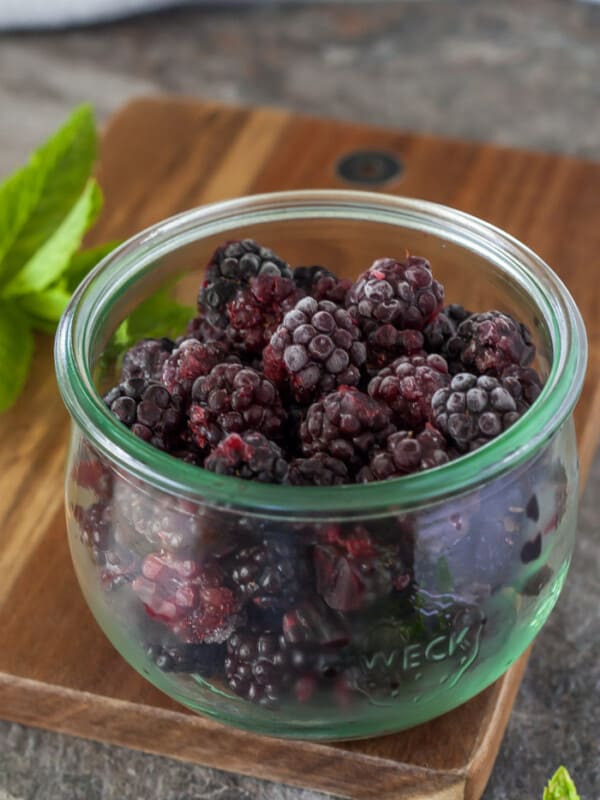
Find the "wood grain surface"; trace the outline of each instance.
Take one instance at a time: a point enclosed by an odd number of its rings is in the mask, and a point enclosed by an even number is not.
[[[71,567],[64,528],[62,483],[68,424],[54,381],[50,341],[40,338],[32,378],[17,408],[0,418],[0,529],[0,631],[0,717],[354,798],[477,799],[485,786],[526,664],[524,657],[496,684],[460,708],[432,722],[401,734],[358,742],[315,744],[273,740],[231,730],[187,712],[149,685],[118,656],[94,622],[83,601]],[[300,117],[269,109],[247,110],[181,100],[139,100],[116,115],[104,135],[99,175],[107,203],[94,237],[98,240],[125,237],[168,215],[202,203],[248,193],[285,189],[349,186],[336,176],[335,165],[343,153],[365,147],[397,152],[406,167],[402,177],[384,190],[441,202],[481,216],[508,230],[533,248],[563,276],[584,314],[591,343],[590,366],[576,417],[584,476],[597,445],[600,408],[598,331],[599,284],[590,280],[589,260],[600,250],[598,215],[600,165],[570,159]]]

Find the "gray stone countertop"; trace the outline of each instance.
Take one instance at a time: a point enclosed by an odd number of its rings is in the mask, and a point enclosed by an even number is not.
[[[101,120],[129,99],[158,92],[172,92],[239,103],[281,105],[309,113],[527,147],[600,158],[600,7],[569,0],[499,0],[489,3],[466,0],[423,0],[381,3],[374,2],[285,6],[186,9],[90,29],[51,33],[0,35],[0,177],[18,164],[80,101],[92,101]],[[571,573],[560,602],[536,645],[484,800],[537,800],[548,777],[561,762],[575,775],[583,800],[600,798],[600,748],[598,698],[600,691],[600,617],[598,599],[600,548],[597,538],[600,458],[595,463],[581,511],[579,539]],[[0,800],[209,800],[319,800],[320,795],[0,721]]]

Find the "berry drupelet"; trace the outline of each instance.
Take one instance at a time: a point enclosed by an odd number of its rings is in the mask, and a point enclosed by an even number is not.
[[[431,425],[427,424],[424,430],[415,435],[410,431],[403,430],[392,434],[388,437],[385,448],[372,454],[368,466],[362,469],[357,476],[358,482],[369,482],[396,478],[414,472],[436,467],[446,463],[450,460],[447,443],[443,435]]]
[[[197,378],[192,389],[192,404],[190,408],[188,424],[191,437],[196,446],[202,450],[216,445],[227,433],[242,433],[249,430],[256,430],[270,438],[279,436],[285,415],[277,389],[271,381],[254,369],[237,364],[218,364],[208,375]]]
[[[233,476],[249,480],[271,483],[285,483],[288,472],[288,465],[279,446],[257,431],[248,431],[241,434],[233,433],[226,436],[211,452],[204,461],[204,468],[219,474]]]
[[[251,280],[259,275],[292,278],[292,272],[288,264],[269,249],[250,239],[228,242],[216,250],[206,270],[206,278],[201,288],[198,299],[198,307],[211,324],[224,327],[226,323],[225,310],[227,305],[241,289],[247,288]]]
[[[132,378],[111,389],[104,397],[105,403],[117,419],[129,428],[138,437],[161,450],[172,451],[177,445],[184,423],[184,416],[181,397],[170,394],[168,390],[159,383],[146,380],[142,378]]]
[[[447,353],[449,358],[460,361],[464,371],[486,374],[499,377],[506,368],[513,365],[525,367],[531,363],[535,354],[535,350],[530,333],[525,325],[517,323],[512,317],[498,311],[490,311],[471,315],[459,324],[455,335],[447,342]]]
[[[402,356],[380,371],[369,383],[368,390],[370,396],[389,407],[392,411],[394,424],[403,429],[417,429],[431,418],[431,398],[437,390],[448,385],[450,381],[447,364],[443,356],[432,354],[425,356]]]
[[[265,374],[278,384],[288,384],[295,402],[308,403],[317,397],[342,385],[357,386],[361,378],[361,369],[366,360],[366,349],[359,329],[348,312],[331,301],[324,300],[319,302],[311,297],[304,297],[286,314],[263,353],[263,366]]]
[[[378,444],[384,441],[394,429],[391,423],[391,412],[386,406],[354,388],[341,387],[336,391],[331,393],[310,406],[305,419],[301,426],[301,444],[305,455],[311,456],[319,452],[325,453],[344,462],[352,474],[368,461],[369,451]]]
[[[438,390],[432,399],[433,422],[461,452],[477,449],[500,434],[516,421],[529,406],[522,397],[521,385],[517,379],[497,379],[490,376],[476,376],[469,373],[459,373],[453,377],[449,387]]]
[[[161,381],[163,366],[176,344],[171,339],[164,337],[160,339],[144,339],[133,346],[124,354],[121,372],[121,381],[127,381],[133,378],[141,378],[147,381]]]

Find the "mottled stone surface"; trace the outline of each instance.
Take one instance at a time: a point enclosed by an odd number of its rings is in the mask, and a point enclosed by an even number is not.
[[[234,102],[279,104],[310,113],[600,158],[600,8],[568,0],[503,0],[491,3],[462,0],[399,2],[285,7],[184,10],[91,29],[61,33],[0,36],[0,176],[18,164],[78,101],[93,101],[101,119],[132,97],[164,90]],[[598,594],[600,563],[597,498],[600,490],[600,457],[596,462],[582,509],[578,547],[565,592],[536,645],[485,800],[537,800],[549,775],[563,761],[572,770],[584,800],[600,798],[600,622]],[[0,722],[0,800],[149,800],[255,800],[317,800],[317,794]]]

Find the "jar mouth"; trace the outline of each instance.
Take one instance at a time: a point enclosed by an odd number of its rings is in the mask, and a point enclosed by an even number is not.
[[[76,290],[59,324],[55,344],[55,360],[59,389],[72,418],[96,448],[124,471],[161,490],[210,503],[233,505],[263,514],[366,514],[389,513],[389,507],[410,508],[471,489],[526,460],[553,435],[572,411],[581,392],[587,360],[587,341],[582,317],[566,286],[541,258],[509,234],[471,215],[431,202],[376,193],[351,191],[311,190],[255,195],[196,208],[165,220],[135,235],[101,261]],[[475,252],[501,270],[532,299],[543,314],[552,350],[552,363],[544,388],[532,408],[504,433],[480,449],[437,468],[382,482],[324,487],[298,487],[274,485],[221,476],[171,457],[137,438],[109,412],[95,386],[90,366],[93,344],[113,303],[159,258],[191,242],[238,227],[292,219],[321,219],[328,218],[381,222],[427,232]]]

